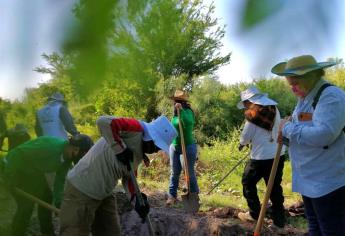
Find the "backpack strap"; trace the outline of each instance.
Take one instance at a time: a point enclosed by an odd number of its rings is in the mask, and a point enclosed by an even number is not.
[[[317,93],[314,98],[312,105],[315,111],[316,106],[323,91],[325,89],[330,86],[334,86],[335,85],[328,83],[326,83],[322,85],[317,92]],[[328,149],[328,146],[325,146],[322,148],[327,149]],[[345,128],[344,126],[343,131],[345,134]]]
[[[317,92],[317,93],[314,98],[312,105],[315,111],[315,109],[317,104],[324,89],[325,89],[330,86],[335,86],[329,83],[326,83],[322,85]]]

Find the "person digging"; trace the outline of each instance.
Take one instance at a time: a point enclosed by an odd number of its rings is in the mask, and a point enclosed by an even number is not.
[[[11,231],[12,235],[26,235],[26,231],[29,224],[35,203],[19,194],[14,189],[20,189],[48,203],[54,202],[57,207],[59,207],[66,175],[73,162],[77,162],[81,156],[85,154],[93,144],[91,138],[86,135],[79,134],[66,140],[54,137],[44,136],[28,141],[20,145],[9,151],[7,156],[3,160],[4,176],[3,176],[5,183],[16,201],[17,207],[12,223]],[[54,235],[54,230],[52,222],[52,213],[48,210],[39,206],[38,209],[38,217],[40,224],[40,228],[42,235]],[[56,176],[53,194],[52,194],[44,174],[52,172],[56,172]]]
[[[144,154],[150,154],[162,150],[168,153],[169,145],[177,135],[176,130],[165,116],[161,116],[149,123],[131,118],[116,118],[112,116],[102,116],[96,121],[101,137],[90,150],[69,173],[67,178],[65,192],[60,214],[60,235],[65,236],[89,235],[92,231],[92,235],[100,235],[104,236],[111,235],[121,235],[120,227],[115,195],[113,191],[120,179],[129,199],[137,203],[139,198],[143,200],[143,204],[135,204],[135,209],[141,219],[145,221],[149,213],[150,207],[146,195],[141,193],[143,199],[136,195],[131,175],[141,162],[149,163],[148,159]]]

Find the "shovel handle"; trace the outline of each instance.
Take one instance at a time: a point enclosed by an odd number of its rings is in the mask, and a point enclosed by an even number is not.
[[[14,189],[16,193],[30,200],[47,209],[57,214],[61,213],[60,212],[60,209],[57,208],[52,205],[51,205],[44,201],[18,188],[16,188]]]
[[[185,144],[184,135],[183,129],[181,116],[180,111],[180,109],[177,109],[179,123],[179,127],[181,143],[182,152],[184,163],[184,169],[187,186],[187,194],[191,193],[190,192],[190,178],[188,166],[188,162],[186,152],[186,148]]]
[[[269,179],[266,190],[263,202],[261,206],[261,208],[259,216],[255,229],[254,236],[260,236],[260,232],[262,227],[263,222],[266,212],[266,208],[269,198],[271,194],[272,189],[274,182],[277,170],[280,159],[281,152],[283,144],[282,143],[278,143],[276,154],[273,162],[270,174]]]
[[[30,200],[47,209],[57,214],[59,214],[61,210],[52,205],[26,192],[19,188],[15,187],[14,189],[15,193],[16,193]],[[0,183],[3,184],[3,180],[0,179]]]
[[[218,186],[234,171],[245,159],[249,156],[250,152],[247,154],[241,159],[237,162],[235,166],[233,166],[233,167],[219,182],[213,186],[211,190],[209,190],[209,192],[205,195],[208,195]]]

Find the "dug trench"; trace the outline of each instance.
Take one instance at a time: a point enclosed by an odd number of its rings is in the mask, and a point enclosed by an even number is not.
[[[198,236],[203,235],[226,236],[249,235],[253,235],[253,230],[255,226],[255,223],[243,222],[238,219],[237,214],[241,210],[229,207],[210,209],[206,211],[201,211],[195,214],[188,213],[183,210],[182,205],[171,208],[165,206],[166,197],[164,192],[150,192],[148,194],[151,207],[150,216],[153,227],[156,235],[163,236],[178,236],[193,235]],[[119,210],[121,214],[121,225],[123,235],[134,236],[139,236],[149,235],[148,232],[147,224],[142,224],[140,219],[127,201],[125,195],[118,194]],[[262,235],[272,236],[273,235],[305,235],[306,232],[287,225],[284,231],[279,231],[274,228],[266,227],[268,226],[268,222],[266,222],[262,230]]]
[[[151,207],[150,216],[155,235],[160,236],[178,236],[193,235],[197,236],[208,235],[226,236],[245,235],[253,235],[254,223],[242,222],[235,216],[241,210],[229,207],[209,209],[206,211],[201,211],[195,214],[191,214],[184,211],[181,204],[178,203],[175,207],[169,208],[165,206],[166,196],[165,192],[152,192],[145,190],[148,196]],[[122,231],[122,235],[131,236],[144,236],[149,235],[146,222],[143,224],[124,193],[118,192],[116,193],[120,217]],[[2,188],[0,188],[2,205],[1,203],[0,230],[0,235],[5,236],[9,235],[10,224],[16,207],[12,197]],[[279,233],[273,229],[271,229],[265,224],[262,231],[262,235],[305,235],[304,231],[289,226],[285,227],[285,231]],[[39,236],[39,226],[36,214],[35,213],[31,220],[27,236]],[[54,225],[56,229],[56,234],[58,235],[59,222],[58,217],[54,216]]]

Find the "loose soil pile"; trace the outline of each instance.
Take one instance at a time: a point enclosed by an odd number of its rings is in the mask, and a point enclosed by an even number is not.
[[[253,231],[255,224],[251,223],[241,222],[236,216],[240,210],[228,207],[211,209],[205,212],[199,212],[195,214],[186,213],[182,208],[182,203],[173,208],[167,208],[165,205],[166,197],[164,192],[149,192],[145,190],[148,196],[151,207],[150,216],[156,236],[180,236],[193,235],[197,236],[208,235],[226,236],[249,235],[253,235]],[[123,193],[118,193],[117,196],[121,220],[122,234],[128,236],[144,236],[148,235],[147,223],[143,224],[140,219]],[[8,228],[13,216],[16,205],[11,197],[6,191],[0,191],[2,203],[6,203],[1,205],[1,213],[7,214],[0,217],[1,226],[0,235],[8,236]],[[286,227],[286,231],[280,234],[275,230],[268,228],[266,222],[263,228],[262,235],[302,235],[306,233],[293,227]],[[32,218],[28,232],[28,236],[39,236],[39,225],[36,216]],[[58,230],[58,218],[54,216],[54,225]]]
[[[207,236],[212,235],[222,236],[253,235],[253,230],[256,225],[252,223],[242,222],[236,217],[239,211],[238,209],[230,208],[229,207],[223,208],[210,209],[209,211],[192,214],[186,213],[183,209],[175,208],[168,208],[164,206],[165,200],[165,193],[159,192],[151,193],[149,198],[151,206],[150,218],[156,235],[168,236],[191,235],[199,236],[203,235]],[[143,236],[148,235],[148,231],[147,224],[142,224],[140,219],[135,212],[134,210],[122,212],[121,221],[123,235],[134,236]],[[262,231],[262,235],[305,235],[305,232],[296,229],[292,227],[286,226],[284,232],[279,232],[275,229],[271,229],[265,224]]]

